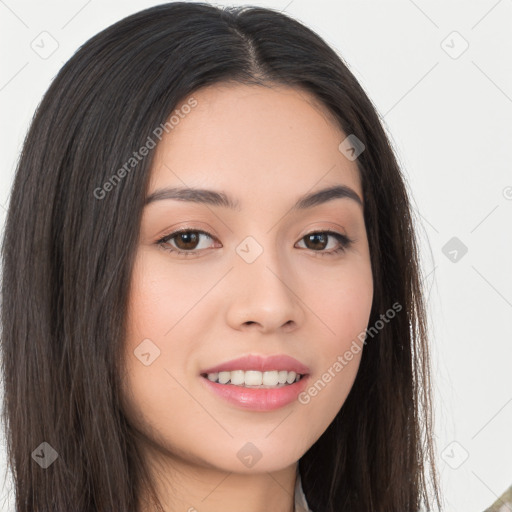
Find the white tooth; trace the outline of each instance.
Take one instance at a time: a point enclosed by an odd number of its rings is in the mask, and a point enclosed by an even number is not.
[[[281,384],[283,384],[287,382],[287,378],[288,372],[286,371],[279,371],[278,374],[278,382]]]
[[[289,384],[293,383],[295,380],[296,375],[298,375],[293,371],[289,371],[288,374],[286,382]]]
[[[242,370],[238,370],[236,371],[232,371],[230,372],[231,376],[231,384],[238,385],[243,385],[245,381],[245,372]]]
[[[258,371],[246,371],[245,374],[245,385],[252,385],[256,386],[258,385],[262,385],[262,378],[263,380],[262,372]]]
[[[224,384],[228,383],[231,377],[231,372],[227,371],[220,371],[218,375],[219,382],[220,384]]]
[[[263,373],[263,376],[262,381],[263,385],[272,386],[274,386],[278,384],[278,371],[267,371]]]
[[[300,375],[293,371],[277,370],[263,372],[250,370],[247,371],[239,370],[233,371],[224,371],[207,374],[207,378],[213,382],[218,382],[221,384],[231,384],[239,386],[262,386],[273,387],[285,384],[291,384],[300,380]]]

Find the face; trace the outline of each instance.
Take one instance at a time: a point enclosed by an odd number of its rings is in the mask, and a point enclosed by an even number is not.
[[[124,399],[127,417],[164,458],[229,472],[276,471],[295,463],[325,431],[343,405],[357,373],[362,352],[353,345],[368,324],[373,294],[369,249],[363,214],[362,189],[357,166],[337,148],[347,136],[336,127],[329,115],[307,92],[288,88],[224,84],[203,88],[182,103],[196,106],[183,109],[155,149],[148,197],[153,196],[144,210],[130,292]],[[191,189],[205,189],[227,197],[234,205],[226,205],[211,193],[205,196],[210,202],[192,201]],[[336,191],[299,204],[304,197],[331,187],[340,187]],[[157,190],[185,188],[179,199],[174,195]]]

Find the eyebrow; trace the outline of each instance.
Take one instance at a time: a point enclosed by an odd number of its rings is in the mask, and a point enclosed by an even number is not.
[[[159,189],[152,193],[146,198],[145,205],[146,205],[162,200],[177,200],[210,205],[214,206],[228,208],[237,211],[241,210],[239,202],[223,192],[197,188],[168,187]],[[336,186],[325,188],[315,192],[307,194],[299,198],[291,210],[301,210],[308,209],[333,200],[341,198],[348,198],[363,206],[363,202],[357,193],[351,188],[345,185],[336,185]]]

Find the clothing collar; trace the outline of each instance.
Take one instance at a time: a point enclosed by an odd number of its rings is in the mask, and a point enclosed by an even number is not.
[[[297,473],[295,487],[294,501],[295,505],[294,512],[312,512],[308,505],[305,495],[302,488],[301,478],[300,473],[297,466]]]

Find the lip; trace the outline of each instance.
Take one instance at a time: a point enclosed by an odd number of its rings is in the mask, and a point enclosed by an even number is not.
[[[292,403],[305,388],[309,379],[310,369],[298,360],[285,354],[266,356],[251,354],[219,364],[201,371],[200,378],[206,388],[229,403],[241,408],[256,411],[270,411],[278,409]],[[218,373],[222,371],[234,371],[241,370],[245,371],[252,370],[263,372],[281,370],[292,371],[302,375],[301,379],[297,382],[277,388],[250,388],[229,384],[221,384],[210,381],[206,375],[210,373]]]
[[[200,374],[217,373],[223,371],[229,371],[242,370],[246,371],[250,370],[261,371],[261,372],[279,370],[293,371],[299,374],[305,375],[310,373],[310,369],[296,359],[287,355],[282,354],[278,355],[267,356],[255,355],[250,355],[231,360],[209,368],[202,370]]]
[[[309,380],[309,375],[301,378],[298,382],[278,388],[271,389],[267,388],[258,389],[228,384],[223,384],[215,383],[202,376],[200,378],[206,388],[229,403],[243,409],[262,412],[275,410],[285,406],[297,400],[298,395],[303,392],[307,385]]]

